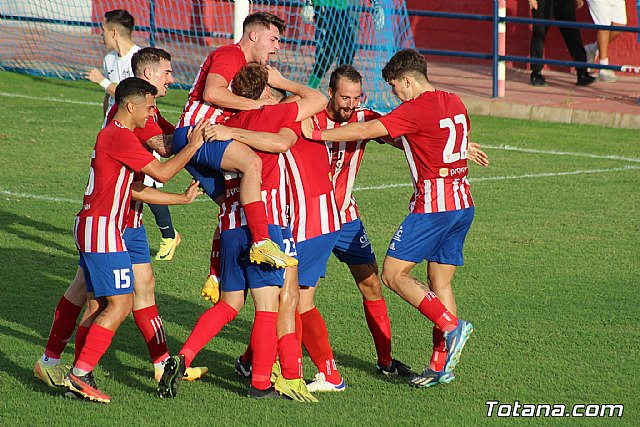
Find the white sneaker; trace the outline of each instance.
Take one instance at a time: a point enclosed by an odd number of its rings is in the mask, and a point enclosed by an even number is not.
[[[618,80],[613,70],[603,69],[601,69],[598,77],[600,81],[605,82],[615,82]]]
[[[324,373],[320,372],[315,375],[313,382],[307,384],[308,391],[312,393],[317,392],[344,392],[346,388],[345,382],[343,377],[340,384],[334,384],[326,380]]]
[[[584,46],[588,63],[595,63],[597,56],[598,58],[599,52],[597,42],[595,42]],[[588,68],[587,72],[591,72],[593,70],[590,68]]]

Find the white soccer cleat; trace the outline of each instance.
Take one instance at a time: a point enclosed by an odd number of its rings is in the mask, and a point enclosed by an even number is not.
[[[315,375],[313,382],[307,384],[307,388],[310,393],[319,392],[344,392],[346,388],[345,380],[342,377],[342,381],[337,385],[330,382],[326,380],[324,373],[320,372]]]

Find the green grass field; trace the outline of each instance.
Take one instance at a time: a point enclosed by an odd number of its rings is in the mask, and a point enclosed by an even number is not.
[[[211,374],[202,381],[184,384],[175,400],[157,399],[148,354],[132,319],[123,324],[95,373],[99,386],[113,397],[110,406],[71,400],[33,378],[32,367],[43,351],[56,303],[75,273],[78,261],[71,228],[86,184],[90,153],[101,124],[101,93],[94,85],[0,72],[0,323],[0,425],[475,425],[485,422],[505,423],[495,416],[487,418],[487,401],[564,404],[617,403],[626,405],[623,418],[615,418],[616,424],[640,425],[640,327],[639,264],[640,150],[637,131],[472,116],[473,140],[483,144],[492,160],[490,168],[469,167],[477,213],[465,247],[466,265],[458,270],[454,283],[460,315],[474,323],[476,332],[465,350],[455,383],[418,391],[401,382],[376,376],[374,347],[364,319],[361,298],[346,267],[331,258],[327,277],[319,286],[317,305],[326,318],[334,351],[348,388],[344,394],[319,395],[320,404],[306,405],[286,401],[258,402],[246,399],[248,383],[233,373],[233,361],[246,348],[252,317],[250,305],[199,354],[194,364],[208,366]],[[216,211],[212,202],[203,199],[191,205],[172,208],[173,222],[184,240],[172,262],[154,262],[159,310],[164,320],[170,349],[177,351],[208,304],[198,294],[208,271],[208,256]],[[381,263],[392,234],[406,215],[411,189],[406,162],[401,151],[372,143],[367,150],[356,193],[362,217]],[[385,288],[393,332],[394,356],[420,370],[430,355],[431,323]],[[175,123],[187,94],[174,90],[158,106]],[[171,191],[183,191],[190,179],[184,171],[166,186]],[[146,221],[152,252],[161,239],[149,213]],[[554,425],[562,421],[550,418],[530,418],[519,422]],[[310,380],[316,372],[309,357],[305,357],[305,374]],[[586,419],[564,418],[563,425],[585,424]],[[73,342],[62,357],[68,364],[73,358]],[[614,419],[592,419],[591,424],[610,425]],[[415,273],[425,279],[424,264]]]

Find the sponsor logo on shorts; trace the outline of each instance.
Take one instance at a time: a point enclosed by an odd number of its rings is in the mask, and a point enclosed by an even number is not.
[[[368,237],[366,233],[365,233],[360,237],[359,241],[360,239],[361,248],[363,249],[371,245]]]
[[[393,250],[397,249],[395,247],[395,242],[391,242],[389,246],[389,250]]]
[[[401,239],[403,231],[403,226],[401,225],[398,229],[394,235],[392,239],[393,240],[400,242],[401,242]]]

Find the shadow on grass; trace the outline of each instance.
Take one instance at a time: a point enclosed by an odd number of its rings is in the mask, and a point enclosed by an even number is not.
[[[60,241],[66,241],[72,230],[54,226],[48,223],[38,221],[27,217],[3,210],[0,210],[0,228],[5,232],[16,236],[18,239],[27,241],[63,252],[72,255],[78,254],[76,250],[71,249],[66,245],[60,243]],[[60,239],[52,238],[48,238],[42,233],[53,233],[64,237]]]

